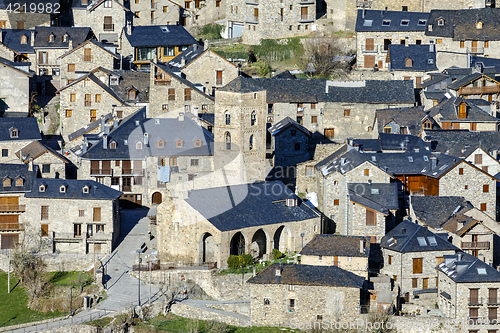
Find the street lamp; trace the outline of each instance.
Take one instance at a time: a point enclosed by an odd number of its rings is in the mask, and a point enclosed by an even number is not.
[[[70,315],[73,316],[73,312],[72,301],[73,288],[74,290],[75,288],[73,285],[70,290]]]
[[[137,261],[139,262],[138,269],[139,274],[138,275],[138,305],[141,306],[140,291],[140,286],[141,282],[140,278],[141,266],[141,259],[140,254],[142,253],[142,249],[139,249],[135,251],[138,253],[139,260]]]

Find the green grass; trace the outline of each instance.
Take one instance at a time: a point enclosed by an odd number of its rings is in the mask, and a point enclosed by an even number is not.
[[[11,293],[7,292],[7,273],[0,273],[0,327],[20,324],[29,322],[42,320],[55,317],[62,316],[60,313],[43,313],[31,310],[27,307],[28,301],[28,296],[25,290],[18,285],[17,284],[19,280],[11,277]]]
[[[79,274],[83,274],[83,281],[88,281],[93,279],[93,274],[85,272],[69,271],[71,272],[50,272],[49,282],[56,286],[80,286],[79,278]]]

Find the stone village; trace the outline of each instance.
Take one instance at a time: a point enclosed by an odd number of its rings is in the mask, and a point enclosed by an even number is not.
[[[109,292],[109,299],[88,306],[106,309],[112,301],[117,303],[116,311],[141,304],[141,298],[122,301],[112,291],[119,274],[128,276],[126,289],[154,288],[165,300],[164,286],[183,288],[186,298],[172,298],[168,308],[174,314],[194,319],[218,321],[237,326],[344,329],[343,323],[356,331],[377,331],[376,323],[401,332],[429,331],[483,333],[499,333],[500,281],[500,116],[500,11],[493,0],[426,1],[364,0],[184,0],[66,0],[60,13],[10,12],[7,1],[0,1],[0,269],[10,272],[10,255],[20,249],[45,260],[50,271],[92,269],[98,285]],[[317,77],[295,67],[262,75],[245,70],[246,59],[232,59],[215,50],[215,45],[258,45],[262,40],[275,39],[285,44],[296,37],[324,39],[337,31],[348,32],[354,54],[337,54],[348,59],[348,76]],[[221,27],[221,40],[195,39],[202,27],[213,23]],[[120,256],[131,261],[115,273],[106,265]],[[131,231],[141,223],[141,235]],[[130,229],[124,225],[137,216]]]

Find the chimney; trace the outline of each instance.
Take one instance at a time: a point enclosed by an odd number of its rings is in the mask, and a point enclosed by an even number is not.
[[[88,148],[88,143],[86,139],[85,141],[82,145],[82,155],[86,153]]]
[[[186,61],[184,56],[182,57],[181,58],[181,65],[183,68],[186,64]]]
[[[101,132],[104,132],[105,130],[105,116],[103,115],[101,115]]]
[[[0,30],[0,43],[3,43],[3,32],[4,31]]]
[[[196,44],[193,44],[193,47],[194,51],[197,51],[198,47],[198,43],[194,43]]]
[[[107,136],[110,132],[110,126],[105,126],[105,131],[104,131]]]
[[[118,126],[118,120],[117,116],[114,116],[113,121],[113,129],[116,129]]]
[[[32,47],[34,46],[35,36],[35,32],[33,29],[31,32],[31,38],[30,42]]]
[[[178,121],[184,121],[184,113],[181,112],[180,114],[179,112]]]
[[[107,144],[108,146],[107,141],[108,141],[107,138],[107,134],[104,134],[103,137],[103,149],[107,149]]]
[[[127,35],[131,35],[132,31],[132,24],[131,20],[127,20],[126,27],[126,33]]]
[[[149,141],[149,138],[148,133],[145,133],[143,134],[144,138],[143,140],[145,145],[148,145]]]
[[[73,49],[73,45],[72,38],[70,38],[68,44],[68,49],[71,50]]]
[[[32,172],[33,170],[33,159],[30,159],[28,163],[28,171]]]
[[[209,49],[210,45],[209,46],[209,41],[210,40],[206,39],[204,41],[204,50],[205,50]]]
[[[365,18],[366,10],[365,6],[363,3],[362,14],[362,18],[364,19]]]
[[[433,170],[437,168],[437,158],[436,156],[432,156],[430,157],[431,163],[431,169]]]
[[[364,252],[364,241],[362,238],[359,243],[360,247],[359,249],[361,254],[365,253]]]
[[[430,44],[429,47],[429,52],[433,53],[435,50],[434,44]]]

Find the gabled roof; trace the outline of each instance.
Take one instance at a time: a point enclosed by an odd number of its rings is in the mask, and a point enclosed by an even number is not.
[[[14,51],[18,53],[33,53],[35,52],[31,43],[32,34],[33,30],[15,29],[1,29],[0,33],[2,36],[2,44]],[[21,44],[21,37],[24,35],[27,39],[25,44]]]
[[[428,230],[427,228],[416,224],[407,220],[405,220],[399,224],[385,235],[380,242],[380,247],[402,253],[415,252],[438,251],[458,251],[458,248],[446,240]]]
[[[429,13],[419,12],[388,11],[382,10],[368,10],[358,9],[355,32],[380,31],[394,32],[399,31],[425,31],[427,21],[429,17]]]
[[[248,283],[257,284],[283,284],[294,285],[317,286],[342,287],[361,288],[364,282],[364,278],[335,266],[315,266],[311,265],[277,264],[275,263],[270,266],[247,281]],[[280,276],[276,277],[276,270],[280,270]]]
[[[500,132],[495,131],[491,132],[479,132],[464,130],[425,130],[425,140],[431,142],[432,148],[434,150],[446,154],[462,157],[466,157],[478,147],[482,148],[492,156],[495,150],[500,150]]]
[[[425,142],[419,137],[415,135],[399,134],[379,133],[379,140],[382,151],[410,151],[408,152],[423,150],[429,151],[430,144]]]
[[[0,141],[13,141],[36,140],[41,140],[41,137],[36,117],[0,117]],[[11,137],[11,129],[17,129],[18,133],[18,137]]]
[[[301,255],[322,256],[360,257],[369,257],[370,245],[369,237],[359,236],[330,235],[324,234],[317,234],[311,241],[304,246],[300,253]]]
[[[156,118],[154,119],[145,117],[145,109],[143,108],[121,122],[119,126],[111,131],[107,137],[107,147],[104,149],[101,135],[101,141],[90,148],[82,157],[83,159],[100,160],[134,160],[143,159],[147,156],[211,156],[213,153],[213,134],[199,125],[191,118],[189,113],[186,113],[183,121],[176,118]],[[201,146],[196,147],[194,142],[198,139],[201,140]],[[110,142],[115,142],[117,148],[111,149]],[[182,141],[182,146],[178,148],[177,143],[178,139]],[[159,140],[163,140],[164,146],[158,144]],[[141,142],[138,148],[137,142]]]
[[[208,51],[210,49],[206,49],[202,46],[204,45],[199,45],[197,42],[189,47],[170,61],[169,62],[170,65],[174,67],[181,68],[185,67],[204,53]],[[184,60],[184,65],[182,65],[182,60]]]
[[[500,82],[497,81],[493,78],[496,77],[492,74],[487,75],[482,73],[478,73],[476,72],[458,79],[452,83],[448,85],[448,88],[451,89],[456,90],[469,84],[480,79],[484,78],[488,80],[493,81],[498,84],[500,84]]]
[[[286,70],[272,77],[274,79],[296,79],[296,76],[292,74],[289,70]]]
[[[389,215],[390,211],[399,209],[398,194],[397,183],[348,183],[349,197],[350,201],[358,204],[377,212],[381,213],[385,215]]]
[[[98,119],[68,135],[68,140],[72,141],[98,128],[101,124],[101,121],[102,120]],[[112,119],[113,117],[111,113],[109,113],[105,115],[105,123],[106,123]]]
[[[271,126],[268,130],[273,136],[278,135],[280,132],[289,127],[292,126],[296,128],[308,136],[311,136],[311,132],[306,128],[287,116],[287,117]]]
[[[111,85],[109,86],[114,92],[121,100],[126,101],[130,103],[136,103],[140,102],[145,103],[149,102],[150,78],[150,73],[145,72],[126,70],[114,71],[112,75],[120,77],[118,85]],[[134,100],[129,100],[128,91],[133,88],[137,90],[136,99]]]
[[[446,222],[455,215],[462,214],[474,208],[472,204],[463,197],[449,196],[410,196],[410,204],[419,222],[423,223],[437,230],[443,229]],[[448,230],[452,232],[456,232],[456,227],[455,230]]]
[[[75,47],[57,58],[59,59],[63,58],[70,54],[86,45],[91,44],[95,45],[96,46],[106,52],[111,56],[115,58],[115,59],[119,59],[118,55],[110,51],[106,48],[106,45],[96,40],[92,39],[89,39]]]
[[[38,178],[34,180],[32,190],[24,195],[28,198],[40,198],[63,199],[69,199],[73,200],[77,199],[90,200],[111,200],[119,198],[121,196],[122,192],[116,190],[92,180],[59,179]],[[63,185],[67,186],[66,187],[65,191],[61,193],[60,188]],[[39,189],[40,185],[44,185],[45,189],[42,193]],[[88,193],[83,192],[84,187],[88,187]]]
[[[29,171],[29,166],[24,164],[0,164],[0,193],[5,193],[28,192],[32,189],[33,180],[36,176],[36,171]],[[19,177],[23,178],[23,186],[16,186],[15,179]],[[3,180],[7,178],[11,179],[11,186],[4,186]],[[36,170],[36,167],[33,169]]]
[[[437,70],[435,45],[432,44],[428,45],[419,45],[413,44],[409,45],[393,44],[389,46],[390,68],[391,71],[412,71],[427,72]],[[412,66],[407,67],[407,59],[411,59]]]
[[[87,10],[92,11],[94,10],[104,2],[107,0],[98,0],[96,1],[92,1],[88,7],[87,6]],[[116,0],[111,0],[113,1],[123,9],[126,11],[130,12],[130,9],[126,8],[121,2]]]
[[[42,155],[46,153],[50,153],[55,157],[59,159],[64,163],[69,163],[70,161],[65,157],[58,153],[54,150],[48,146],[38,141],[34,141],[29,144],[16,152],[16,156],[20,158],[24,163],[29,163],[30,160],[34,160]]]
[[[31,63],[27,63],[13,62],[7,59],[0,57],[0,63],[6,66],[15,70],[20,73],[25,75],[29,77],[33,77],[35,74],[33,71],[29,70]]]
[[[36,26],[35,29],[35,39],[34,48],[69,48],[70,40],[74,48],[88,39],[95,37],[90,27],[46,27]],[[49,43],[48,38],[52,33],[54,36],[54,41]],[[63,37],[66,33],[69,37],[67,42],[63,42]]]
[[[421,84],[421,88],[424,89],[430,86],[434,85],[443,81],[450,77],[448,74],[440,73],[430,73],[428,74],[432,77],[430,79],[426,80],[424,80]]]
[[[442,101],[438,104],[432,107],[428,112],[429,116],[434,118],[439,115],[441,116],[440,119],[441,122],[447,121],[460,122],[498,122],[498,118],[492,116],[474,104],[473,101],[459,97],[452,97],[446,99]],[[466,118],[459,118],[458,113],[459,105],[464,102],[467,106],[467,113]]]
[[[135,26],[133,27],[130,35],[126,34],[125,35],[132,47],[144,47],[167,46],[190,45],[197,43],[196,39],[181,25],[157,25],[155,26]]]
[[[478,66],[478,65],[484,68],[485,67],[494,67],[496,72],[500,74],[500,59],[497,58],[483,57],[472,55],[471,57],[471,61],[470,66],[473,67]]]
[[[437,270],[447,275],[451,279],[457,283],[481,283],[500,282],[500,273],[491,266],[476,257],[466,253],[460,252],[453,255],[444,255],[444,261],[437,266]]]
[[[226,186],[189,191],[188,197],[185,201],[208,220],[215,227],[221,231],[226,231],[280,223],[298,222],[318,217],[319,212],[307,205],[286,186],[280,181],[270,181],[258,183]],[[297,206],[286,207],[286,199],[297,199]]]
[[[419,106],[415,107],[395,108],[376,110],[376,116],[378,124],[378,132],[383,134],[384,130],[384,126],[393,121],[401,127],[405,127],[409,130],[411,134],[415,135],[419,135],[422,129],[422,120],[427,114],[424,110],[424,106]]]

